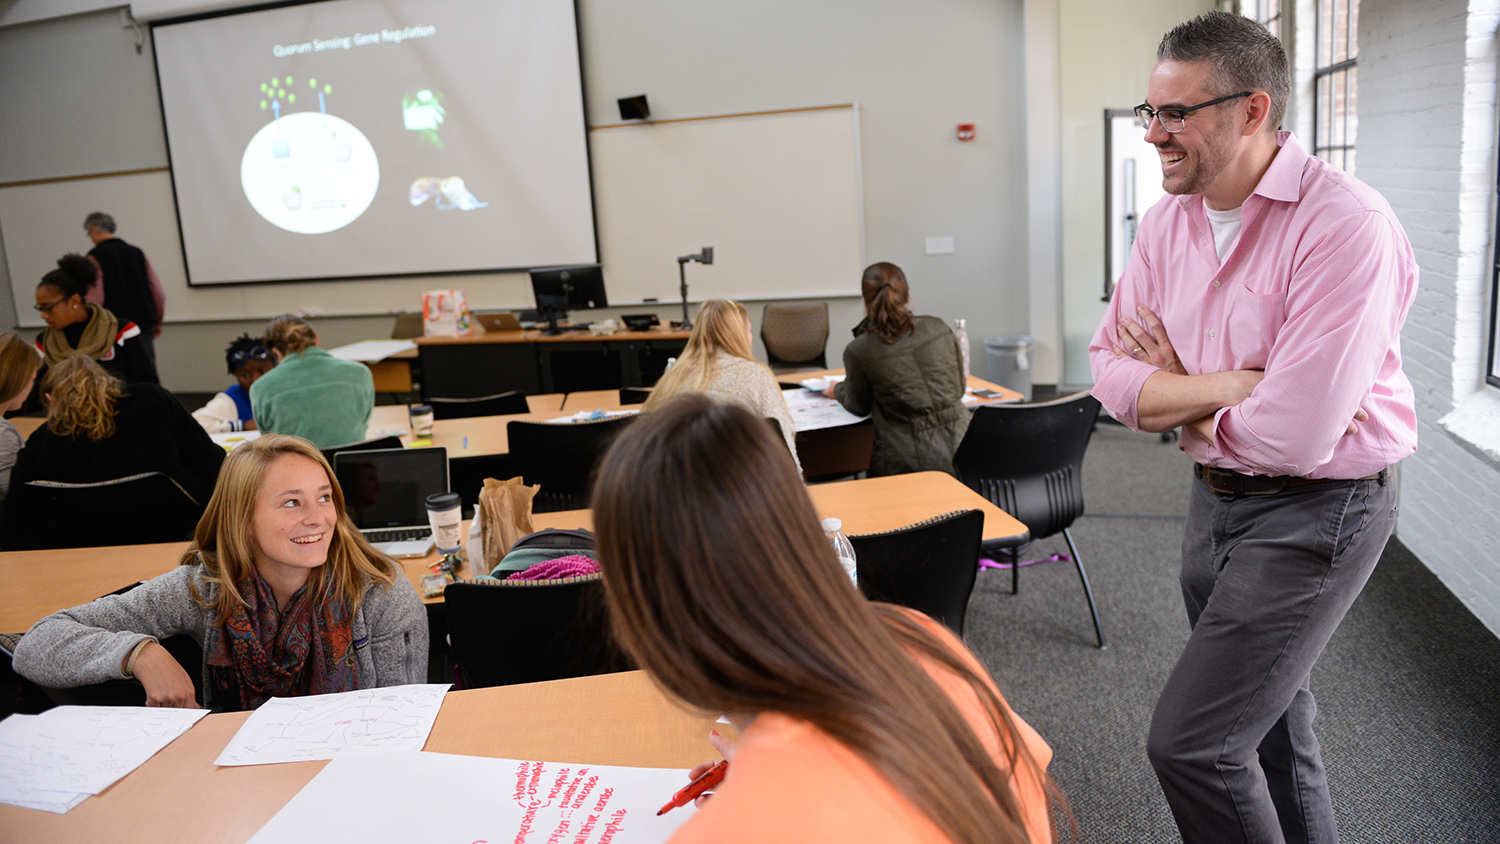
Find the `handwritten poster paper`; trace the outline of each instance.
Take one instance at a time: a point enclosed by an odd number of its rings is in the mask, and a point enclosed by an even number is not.
[[[416,841],[470,844],[661,844],[697,811],[690,805],[657,817],[656,812],[688,781],[687,770],[621,767],[514,760],[421,752],[339,754],[251,839],[252,844],[400,844]],[[422,800],[419,795],[442,794],[435,803]]]
[[[415,684],[291,698],[273,698],[254,711],[214,762],[221,767],[330,759],[346,746],[403,750],[420,750],[427,740],[449,684]]]

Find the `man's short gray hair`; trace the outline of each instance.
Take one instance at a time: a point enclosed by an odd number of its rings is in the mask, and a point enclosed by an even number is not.
[[[110,215],[104,212],[96,211],[88,215],[85,220],[83,225],[85,232],[96,229],[113,234],[116,230],[116,224],[114,218]]]
[[[1268,93],[1271,101],[1268,124],[1272,131],[1279,127],[1284,117],[1290,90],[1290,75],[1287,57],[1280,41],[1261,24],[1241,15],[1222,11],[1211,11],[1175,27],[1164,36],[1157,50],[1157,61],[1192,62],[1208,62],[1212,69],[1213,96],[1228,96],[1243,91]]]

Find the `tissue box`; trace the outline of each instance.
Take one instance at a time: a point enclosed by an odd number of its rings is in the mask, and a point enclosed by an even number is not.
[[[423,293],[423,314],[424,336],[457,336],[468,333],[470,329],[470,314],[464,292],[460,290],[436,290]]]

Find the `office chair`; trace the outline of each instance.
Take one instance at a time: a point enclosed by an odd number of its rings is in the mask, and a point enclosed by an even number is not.
[[[1026,525],[1033,541],[1061,532],[1069,547],[1087,599],[1100,649],[1105,646],[1100,619],[1083,562],[1069,528],[1084,511],[1081,466],[1101,404],[1086,391],[1043,403],[1011,405],[983,405],[975,409],[968,429],[954,456],[956,475],[964,483]],[[1021,546],[992,546],[987,543],[983,549],[986,553],[1004,551],[1012,563],[1012,595],[1018,591],[1018,557]]]
[[[424,318],[422,312],[400,313],[396,315],[391,334],[391,339],[413,339],[423,337],[425,333]]]
[[[454,398],[430,397],[425,402],[433,407],[435,419],[439,420],[488,416],[524,414],[530,412],[526,396],[518,390],[471,398]]]
[[[916,609],[943,623],[961,637],[968,601],[976,581],[984,520],[983,510],[968,510],[940,515],[903,528],[874,534],[853,535],[849,538],[855,550],[859,588],[868,598]]]
[[[10,550],[91,547],[183,541],[190,538],[205,509],[177,481],[163,472],[155,471],[92,483],[69,483],[45,480],[27,481],[24,508],[27,515],[18,523],[26,528],[8,539]]]
[[[544,581],[479,580],[454,582],[444,590],[450,644],[466,688],[506,685],[593,675],[627,670],[632,667],[610,636],[602,582],[598,573],[581,577]]]
[[[514,420],[507,423],[509,451],[515,469],[528,485],[539,485],[541,489],[533,500],[534,513],[588,508],[595,464],[613,439],[635,416],[629,415],[569,423],[549,423]]]
[[[402,448],[403,444],[399,436],[389,435],[383,437],[327,448],[320,450],[330,466],[334,464],[334,455],[339,452],[398,448]]]
[[[829,332],[828,306],[826,302],[813,304],[768,304],[764,306],[760,335],[767,352],[769,365],[774,374],[804,369],[827,369],[826,348]]]

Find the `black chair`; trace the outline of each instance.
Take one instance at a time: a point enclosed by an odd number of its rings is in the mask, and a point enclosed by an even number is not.
[[[1085,510],[1080,470],[1101,404],[1086,391],[1048,402],[1011,405],[983,405],[975,409],[972,420],[953,460],[958,479],[1028,526],[1032,541],[1062,532],[1083,584],[1100,649],[1105,646],[1099,615],[1083,563],[1069,528]],[[985,545],[984,552],[1004,551],[1012,563],[1012,594],[1018,591],[1019,547]]]
[[[967,604],[976,581],[984,521],[983,511],[971,510],[945,514],[902,528],[875,534],[853,535],[849,538],[855,550],[859,588],[868,598],[916,609],[940,621],[962,637]]]
[[[431,397],[425,401],[433,407],[435,419],[439,420],[488,416],[524,414],[530,412],[526,395],[517,390],[491,395],[469,398],[451,398]]]
[[[610,636],[602,579],[597,575],[548,581],[458,581],[445,588],[445,604],[451,648],[466,687],[472,688],[554,680],[628,670],[632,667]]]
[[[320,450],[330,466],[334,464],[334,455],[339,452],[350,451],[371,450],[397,448],[402,448],[403,444],[399,436],[389,435],[383,437],[327,448]]]
[[[769,367],[776,373],[806,369],[823,369],[827,367],[826,346],[829,335],[828,307],[826,302],[811,304],[767,304],[763,309],[760,335],[767,352]]]
[[[549,423],[514,420],[507,423],[508,449],[515,469],[528,485],[539,485],[541,489],[533,500],[534,512],[543,512],[588,508],[595,464],[613,439],[635,416],[630,415],[569,423]]]
[[[652,388],[634,387],[621,387],[619,390],[619,402],[622,406],[627,405],[644,404],[649,398],[652,392]]]
[[[24,525],[24,534],[10,538],[10,550],[124,545],[183,541],[190,538],[205,508],[174,479],[159,470],[91,483],[69,483],[45,480],[27,481]]]

